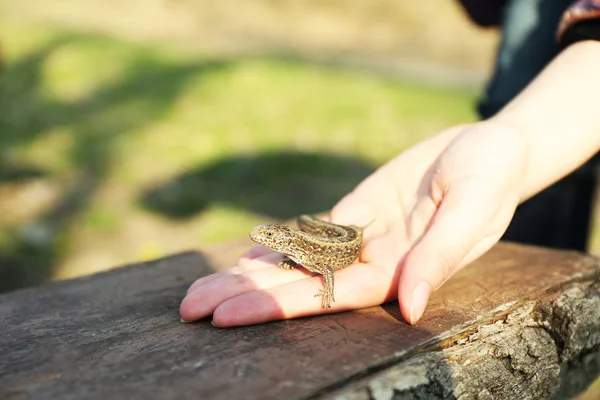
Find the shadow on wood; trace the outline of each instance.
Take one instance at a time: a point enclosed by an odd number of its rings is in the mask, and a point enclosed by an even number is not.
[[[153,262],[134,265],[89,277],[22,290],[0,296],[0,398],[63,399],[149,398],[212,399],[326,398],[343,394],[349,399],[460,396],[487,398],[547,398],[554,394],[570,395],[589,385],[600,369],[600,263],[593,256],[501,243],[481,259],[461,272],[434,294],[426,314],[416,328],[403,323],[395,303],[362,310],[226,330],[213,327],[208,320],[186,325],[179,322],[178,306],[189,284],[196,278],[231,264],[249,244],[247,239],[208,247],[203,254],[185,253]]]

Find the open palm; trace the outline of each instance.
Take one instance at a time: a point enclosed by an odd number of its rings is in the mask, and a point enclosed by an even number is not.
[[[240,259],[236,267],[201,278],[192,284],[180,307],[182,320],[192,321],[213,315],[213,323],[218,326],[229,327],[374,306],[398,298],[403,317],[412,324],[421,317],[431,293],[458,270],[487,251],[504,233],[521,198],[522,188],[526,175],[527,144],[520,133],[509,126],[488,121],[449,129],[407,150],[377,170],[333,208],[329,220],[339,224],[367,225],[360,261],[335,273],[335,301],[330,309],[324,309],[314,296],[323,286],[321,276],[299,269],[289,271],[276,267],[282,256],[263,247],[254,247]]]

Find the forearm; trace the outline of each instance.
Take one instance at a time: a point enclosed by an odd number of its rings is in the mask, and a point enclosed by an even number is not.
[[[527,199],[574,170],[594,155],[600,148],[600,41],[583,41],[569,46],[554,59],[537,78],[491,120],[513,126],[523,134],[529,146],[526,179],[521,200]]]

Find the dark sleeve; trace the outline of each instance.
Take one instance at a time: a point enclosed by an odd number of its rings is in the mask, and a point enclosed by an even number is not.
[[[483,27],[497,26],[500,23],[502,11],[507,1],[508,0],[490,0],[486,1],[476,0],[459,0],[459,2],[471,20],[476,24]]]
[[[580,0],[573,3],[563,14],[557,33],[557,39],[562,48],[564,48],[573,43],[584,40],[600,40],[600,0]]]

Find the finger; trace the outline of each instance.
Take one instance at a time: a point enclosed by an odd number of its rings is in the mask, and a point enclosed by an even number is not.
[[[276,252],[272,252],[258,258],[252,259],[240,259],[238,263],[239,265],[225,270],[214,273],[198,279],[189,287],[186,293],[187,294],[195,290],[199,287],[207,283],[225,276],[242,274],[254,270],[276,266],[280,261],[284,259],[284,256]]]
[[[225,301],[216,308],[213,315],[213,324],[222,327],[229,327],[256,324],[270,321],[336,312],[379,305],[396,297],[398,278],[393,274],[389,274],[385,269],[362,263],[356,264],[336,272],[334,289],[336,301],[331,303],[331,308],[327,309],[321,308],[321,298],[315,298],[315,294],[323,287],[321,275],[295,281],[282,285],[263,290],[250,291]]]
[[[332,208],[330,216],[330,221],[337,224],[346,225],[352,225],[363,226],[371,222],[375,215],[369,208],[366,200],[360,198],[358,193],[355,191],[345,196]]]
[[[394,185],[387,181],[387,174],[381,173],[372,175],[364,181],[352,192],[346,196],[335,205],[331,213],[331,222],[344,225],[355,225],[365,228],[365,237],[371,236],[383,233],[386,229],[386,221],[399,217],[402,213],[396,202],[397,195]]]
[[[353,191],[338,202],[332,210],[332,222],[344,224],[353,224],[361,226],[368,224],[375,218],[374,226],[371,230],[372,234],[379,234],[386,228],[378,226],[387,220],[401,217],[406,214],[405,208],[409,207],[414,193],[420,186],[425,170],[419,172],[405,173],[408,167],[430,165],[438,158],[440,153],[464,128],[463,126],[455,126],[425,140],[405,151],[378,169],[359,184]]]
[[[388,223],[386,233],[377,235],[367,239],[363,242],[363,246],[360,253],[360,261],[368,264],[381,266],[390,270],[394,270],[398,267],[398,262],[406,253],[410,248],[410,244],[407,239],[406,232],[406,225],[404,220],[396,219]]]
[[[262,245],[258,245],[253,247],[242,255],[241,258],[242,259],[246,260],[250,260],[261,257],[268,254],[273,252],[274,251]]]
[[[269,250],[269,251],[258,257],[250,259],[242,258],[238,261],[238,265],[242,271],[248,270],[259,269],[265,266],[269,265],[274,266],[286,258],[285,256],[280,253]]]
[[[466,263],[482,254],[498,241],[510,221],[511,207],[494,207],[494,190],[484,190],[480,183],[477,188],[463,188],[447,191],[428,229],[405,258],[403,263],[398,294],[401,311],[405,319],[413,325],[421,318],[432,291],[438,288],[453,274]],[[519,200],[515,198],[513,212]],[[496,232],[490,227],[498,226]],[[507,222],[500,223],[496,219]]]
[[[263,290],[282,285],[299,280],[305,279],[313,275],[303,268],[299,268],[292,270],[287,270],[270,265],[269,267],[247,271],[241,274],[234,274],[224,275],[205,283],[189,292],[183,300],[180,306],[180,312],[181,318],[185,321],[193,321],[203,318],[212,314],[216,308],[220,304],[232,298],[250,291]]]

